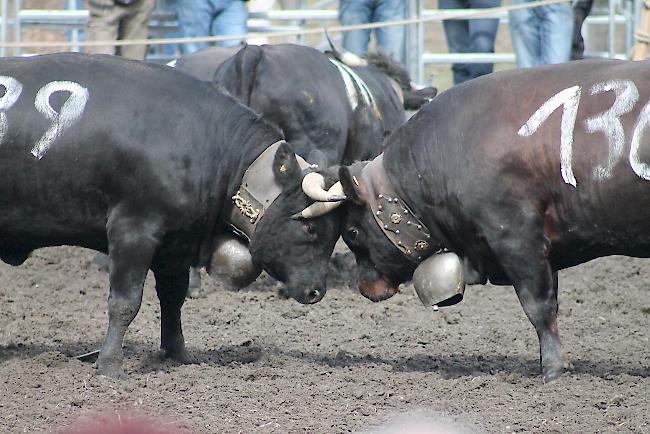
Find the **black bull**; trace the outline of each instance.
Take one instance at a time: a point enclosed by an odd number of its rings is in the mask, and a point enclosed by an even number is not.
[[[110,292],[108,300],[109,329],[98,360],[99,373],[118,376],[122,371],[122,343],[125,331],[139,310],[144,282],[148,269],[153,271],[161,307],[161,347],[167,355],[183,362],[188,360],[181,328],[181,308],[187,290],[189,266],[207,264],[218,235],[229,231],[223,219],[249,165],[270,145],[283,139],[281,133],[242,104],[205,83],[168,68],[113,57],[63,54],[21,59],[3,59],[0,64],[0,153],[0,258],[11,265],[20,265],[35,248],[68,244],[110,253]],[[281,191],[262,216],[250,243],[254,261],[288,286],[288,293],[302,303],[318,302],[325,292],[325,271],[338,234],[338,223],[332,213],[312,220],[290,218],[311,203],[300,187],[303,174],[289,145],[280,143],[268,169]]]
[[[568,364],[558,333],[557,271],[606,255],[650,257],[650,63],[597,60],[498,73],[476,79],[442,93],[389,138],[382,163],[360,164],[341,168],[339,174],[349,201],[342,230],[344,239],[355,254],[360,267],[359,286],[364,295],[376,301],[391,297],[400,283],[411,279],[417,266],[438,258],[445,249],[457,254],[467,283],[511,284],[539,337],[541,366],[545,381],[557,378]],[[412,259],[386,236],[370,213],[369,205],[376,202],[388,179],[396,195],[429,230],[429,258]],[[385,225],[407,231],[405,224],[391,226],[398,218]]]
[[[204,81],[212,81],[214,73],[220,64],[233,55],[243,47],[240,45],[230,47],[221,47],[217,46],[205,48],[196,52],[185,55],[174,61],[167,64],[185,73]]]
[[[209,49],[194,53],[191,62],[182,58],[177,62],[177,68],[196,76],[207,77],[212,69],[212,81],[271,122],[279,127],[298,153],[311,162],[324,165],[345,164],[364,159],[372,158],[380,153],[383,139],[405,121],[405,108],[416,110],[436,94],[436,88],[412,89],[408,72],[397,63],[379,54],[368,56],[368,66],[349,67],[341,62],[332,63],[329,56],[313,48],[292,44],[246,46],[215,68],[212,59],[217,55]],[[202,59],[203,67],[196,67]]]

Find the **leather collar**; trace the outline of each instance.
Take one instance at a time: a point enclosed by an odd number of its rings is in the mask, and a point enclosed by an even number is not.
[[[245,172],[240,186],[235,195],[231,197],[232,202],[224,221],[232,228],[234,232],[250,241],[260,220],[273,202],[282,193],[282,187],[276,182],[273,170],[273,163],[278,147],[286,141],[280,140],[267,148],[258,156]],[[301,157],[296,154],[299,165],[303,170],[312,166]]]
[[[424,258],[433,253],[445,250],[439,246],[430,244],[430,231],[397,194],[386,174],[383,165],[383,153],[364,167],[360,176],[366,183],[369,195],[369,203],[374,218],[382,231],[390,241],[394,245],[407,257],[417,263],[421,262]]]

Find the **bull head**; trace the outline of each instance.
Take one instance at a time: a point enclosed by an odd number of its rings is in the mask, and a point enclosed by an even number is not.
[[[312,173],[312,169],[300,167],[295,153],[288,143],[282,143],[273,157],[272,170],[274,181],[280,188],[280,193],[268,208],[258,223],[250,241],[249,247],[253,264],[263,269],[273,277],[285,283],[282,293],[293,298],[301,303],[315,303],[322,299],[326,292],[326,278],[330,256],[339,237],[339,216],[335,213],[329,212],[341,203],[344,198],[341,187],[334,187],[336,176],[324,170],[322,175]],[[324,186],[331,187],[327,191]]]
[[[383,154],[369,163],[358,163],[350,167],[343,166],[339,170],[339,179],[349,200],[344,219],[342,234],[343,239],[355,255],[359,271],[358,285],[362,294],[373,301],[381,301],[394,295],[398,290],[398,284],[411,280],[420,299],[425,306],[444,307],[462,301],[465,285],[463,264],[459,256],[441,246],[436,233],[431,233],[424,224],[397,195],[392,185],[383,171]]]

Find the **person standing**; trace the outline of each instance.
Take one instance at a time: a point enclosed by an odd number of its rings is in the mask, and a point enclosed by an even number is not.
[[[246,6],[242,0],[177,0],[177,12],[179,28],[184,37],[220,36],[231,35],[244,35],[247,31],[247,24],[248,12]],[[180,45],[182,54],[188,54],[209,46],[209,42],[189,42]],[[217,46],[227,47],[241,44],[243,40],[227,40],[216,42]]]
[[[574,24],[573,17],[573,10],[571,4],[567,2],[509,11],[510,31],[518,68],[524,68],[548,64],[562,63],[570,60]],[[534,0],[513,0],[512,4],[524,4]]]
[[[340,0],[339,9],[339,18],[342,25],[350,25],[403,20],[406,16],[406,2],[402,0]],[[377,47],[401,63],[405,64],[405,26],[391,26],[374,29]],[[343,47],[354,54],[363,55],[368,51],[371,29],[343,31]]]
[[[86,27],[86,37],[88,41],[110,40],[111,41],[131,39],[148,39],[148,22],[154,7],[155,0],[89,0],[88,4],[89,10],[89,20]],[[119,46],[111,45],[86,47],[85,52],[93,54],[115,54],[134,59],[142,60],[146,57],[147,44],[129,45]]]
[[[449,52],[454,53],[493,53],[496,35],[499,22],[498,18],[492,19],[475,19],[443,20],[443,24]],[[493,63],[454,63],[452,67],[454,84],[459,84],[466,81],[493,72]],[[496,7],[500,6],[501,0],[439,0],[439,9],[475,9]]]

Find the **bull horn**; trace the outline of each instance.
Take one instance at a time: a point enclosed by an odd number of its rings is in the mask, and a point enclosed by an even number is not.
[[[336,59],[351,67],[367,66],[368,62],[364,59],[360,57],[353,53],[341,48],[340,49],[335,45],[328,32],[326,28],[324,28],[324,32],[327,40]]]
[[[318,202],[338,202],[346,199],[340,182],[335,183],[328,191],[324,189],[325,181],[324,176],[316,172],[312,172],[304,176],[302,183],[303,192],[310,198]]]
[[[318,217],[328,213],[340,206],[344,202],[341,201],[337,202],[316,202],[307,207],[300,212],[293,215],[292,216],[293,219],[305,219]]]
[[[420,90],[425,88],[427,86],[419,84],[413,81],[411,81],[410,84],[411,89],[414,90]]]

